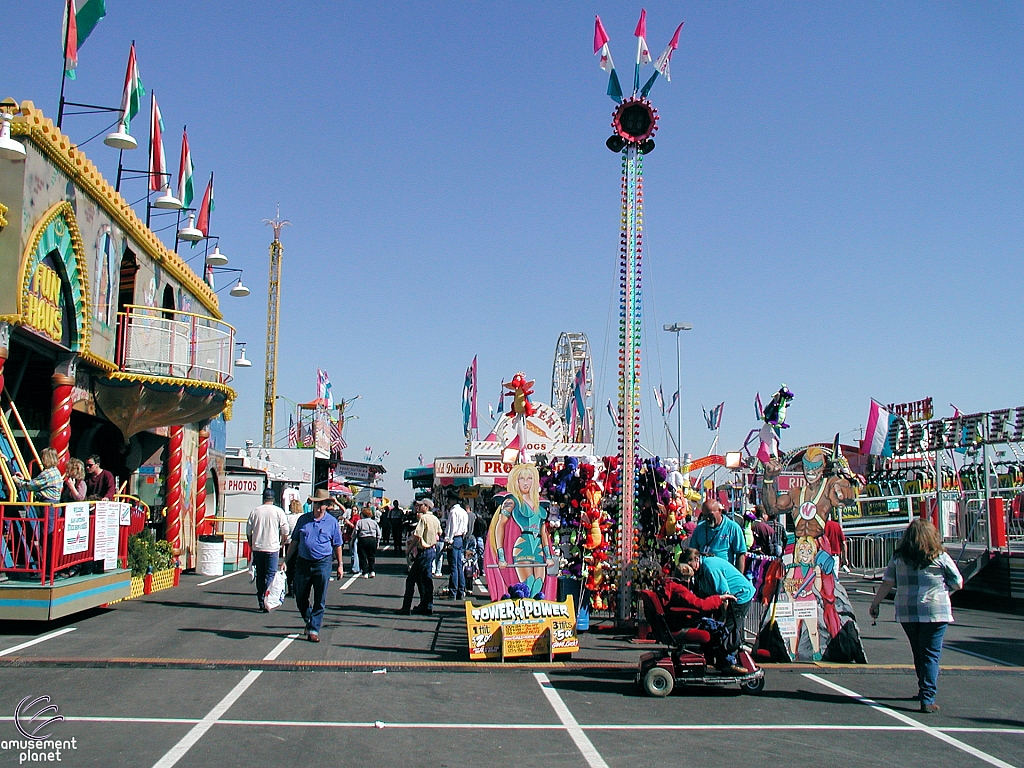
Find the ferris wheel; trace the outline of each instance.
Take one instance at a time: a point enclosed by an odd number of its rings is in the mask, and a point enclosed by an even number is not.
[[[576,376],[585,362],[585,376],[584,399],[586,414],[585,423],[578,426],[575,434],[567,435],[567,439],[574,442],[593,439],[593,407],[592,403],[593,381],[593,369],[588,339],[584,333],[575,333],[563,332],[559,337],[555,351],[552,378],[551,405],[560,415],[564,415],[573,393]]]

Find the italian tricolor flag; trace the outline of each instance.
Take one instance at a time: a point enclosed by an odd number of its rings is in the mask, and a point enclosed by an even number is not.
[[[160,191],[168,183],[166,155],[164,149],[162,137],[164,126],[161,113],[154,92],[151,96],[150,167],[149,171],[150,179],[149,187],[151,191]]]
[[[134,41],[130,49],[129,57],[122,100],[120,110],[122,114],[121,125],[124,133],[130,133],[130,122],[140,111],[142,99],[146,92],[140,76],[136,60]]]
[[[200,207],[198,219],[196,223],[196,228],[203,232],[204,237],[209,237],[209,226],[210,216],[215,209],[214,196],[214,177],[212,172],[210,180],[204,194]]]
[[[186,127],[183,132],[180,160],[179,173],[179,183],[178,187],[177,198],[181,201],[184,208],[190,208],[194,197],[193,174],[193,166],[188,141]]]
[[[105,0],[86,0],[76,11],[75,0],[67,0],[65,5],[64,34],[65,75],[71,79],[75,79],[75,69],[78,63],[78,50],[92,32],[96,25],[106,15]]]

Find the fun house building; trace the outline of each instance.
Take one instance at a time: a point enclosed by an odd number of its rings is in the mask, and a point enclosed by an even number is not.
[[[0,382],[4,414],[19,413],[21,423],[8,425],[23,452],[51,447],[59,454],[62,473],[70,457],[99,456],[125,493],[140,498],[152,511],[149,523],[180,552],[181,567],[189,567],[195,560],[197,528],[220,507],[219,479],[224,461],[224,420],[230,416],[234,329],[222,321],[216,292],[148,228],[87,157],[30,102],[23,102],[11,126],[11,134],[26,150],[24,159],[0,159]]]

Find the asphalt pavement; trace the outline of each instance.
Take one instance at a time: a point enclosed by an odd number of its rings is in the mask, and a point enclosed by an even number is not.
[[[765,692],[746,696],[736,687],[683,689],[663,700],[642,696],[634,684],[633,669],[644,647],[609,628],[582,635],[581,651],[566,663],[479,664],[468,661],[463,606],[437,600],[434,617],[396,616],[404,584],[404,561],[385,552],[378,561],[377,578],[333,581],[320,644],[306,642],[292,600],[268,615],[257,611],[253,587],[244,573],[214,580],[185,574],[179,587],[50,624],[0,623],[0,766],[54,761],[54,751],[29,748],[13,722],[20,702],[48,695],[64,719],[38,731],[61,743],[60,762],[70,766],[275,766],[285,764],[373,766],[409,760],[417,766],[624,766],[631,765],[790,766],[797,763],[847,767],[927,764],[933,768],[973,765],[1019,766],[1024,736],[1024,629],[1019,614],[960,606],[946,639],[937,715],[921,715],[911,697],[916,691],[909,650],[889,603],[875,627],[866,616],[873,584],[852,580],[845,582],[857,613],[869,664],[856,666],[818,664],[768,665]]]

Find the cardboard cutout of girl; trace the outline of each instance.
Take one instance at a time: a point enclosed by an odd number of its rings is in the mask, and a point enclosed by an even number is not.
[[[554,600],[557,592],[557,574],[547,522],[548,502],[539,500],[540,480],[537,467],[532,464],[516,464],[510,472],[508,482],[508,493],[502,499],[500,506],[491,520],[484,556],[489,596],[493,602],[502,599],[514,584],[525,583],[530,597]]]
[[[809,615],[796,610],[796,634],[790,641],[792,657],[798,658],[801,625],[806,629],[811,646],[814,660],[821,660],[821,654],[817,604],[821,595],[823,578],[821,568],[816,562],[818,547],[816,540],[808,536],[797,538],[794,548],[792,564],[787,566],[787,576],[784,583],[786,592],[794,603],[814,606]]]

